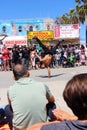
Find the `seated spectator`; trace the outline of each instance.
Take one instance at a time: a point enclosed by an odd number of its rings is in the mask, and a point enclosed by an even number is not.
[[[14,130],[18,130],[19,129],[23,130],[32,125],[39,122],[44,122],[48,121],[47,110],[46,112],[47,103],[54,103],[55,101],[54,97],[51,93],[49,89],[46,85],[41,82],[36,81],[28,77],[30,75],[26,67],[21,64],[15,64],[13,68],[14,79],[16,80],[15,84],[8,89],[8,93],[7,93],[9,104],[11,105],[13,112],[13,124]],[[54,104],[52,107],[55,106]]]
[[[68,115],[61,110],[57,111],[58,110],[54,110],[55,116],[57,112],[57,117],[58,121],[55,122],[47,123],[43,123],[34,125],[28,128],[27,130],[86,130],[87,128],[87,73],[83,73],[85,74],[80,74],[76,75],[70,80],[68,82],[66,85],[66,86],[63,93],[64,100],[65,100],[67,104],[71,109],[75,116],[72,116],[68,114]],[[63,122],[58,122],[61,121]]]
[[[1,106],[0,109],[0,127],[2,127],[7,124],[8,124],[10,129],[12,129],[12,123],[13,113],[11,109],[10,105],[3,105],[5,106]]]

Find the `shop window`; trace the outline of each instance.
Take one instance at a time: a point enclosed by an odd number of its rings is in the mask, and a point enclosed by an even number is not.
[[[33,25],[29,26],[29,31],[33,31],[33,26],[31,26]]]
[[[38,32],[39,28],[39,25],[36,25],[36,29]]]
[[[51,25],[47,24],[47,30],[50,30],[50,26]]]
[[[19,32],[22,32],[22,26],[19,26],[18,28]]]
[[[3,26],[2,29],[2,33],[6,33],[6,26]]]

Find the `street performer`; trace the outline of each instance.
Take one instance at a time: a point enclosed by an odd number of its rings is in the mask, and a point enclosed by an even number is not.
[[[56,50],[60,44],[60,43],[64,41],[64,40],[59,41],[54,48],[51,48],[51,46],[46,47],[35,35],[34,37],[32,38],[36,40],[37,43],[38,41],[38,43],[42,48],[44,51],[45,56],[42,58],[36,53],[37,58],[39,59],[41,63],[43,63],[46,68],[47,66],[48,72],[48,77],[50,78],[51,73],[50,70],[50,62],[51,64],[53,54],[57,53],[56,52]]]

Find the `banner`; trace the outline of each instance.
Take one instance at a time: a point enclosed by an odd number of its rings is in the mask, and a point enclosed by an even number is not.
[[[56,39],[60,38],[60,26],[54,26],[54,38]]]
[[[53,39],[54,37],[53,31],[46,31],[38,32],[34,31],[36,32],[28,32],[27,34],[27,38],[30,39],[31,39],[35,36],[36,36],[40,39],[42,40],[47,39]]]
[[[27,38],[23,36],[8,36],[10,37],[6,37],[3,41],[3,45],[4,43],[8,48],[12,48],[15,44],[21,46],[22,46],[26,45],[27,47]]]
[[[57,25],[59,26],[55,25],[54,28],[54,38],[56,39],[59,38],[57,39],[62,38],[60,39],[65,38],[63,39],[70,38],[79,38],[80,34],[79,29],[79,24],[68,24],[64,25]]]

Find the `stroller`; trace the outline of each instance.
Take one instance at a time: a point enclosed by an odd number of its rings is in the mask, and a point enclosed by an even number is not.
[[[63,56],[62,65],[63,68],[74,67],[74,61],[70,59],[70,57],[67,58]]]

